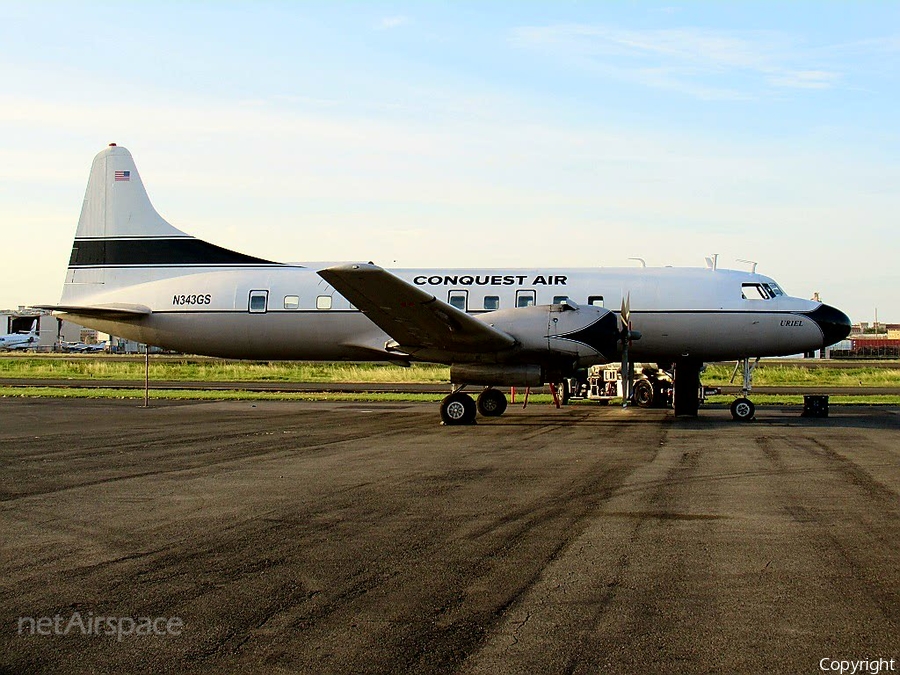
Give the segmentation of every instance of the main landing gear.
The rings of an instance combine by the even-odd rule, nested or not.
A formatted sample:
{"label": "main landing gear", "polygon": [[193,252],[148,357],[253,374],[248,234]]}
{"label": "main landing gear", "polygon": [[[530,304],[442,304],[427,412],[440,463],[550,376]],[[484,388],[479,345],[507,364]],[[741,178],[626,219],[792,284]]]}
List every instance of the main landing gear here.
{"label": "main landing gear", "polygon": [[507,407],[507,399],[505,395],[502,391],[492,388],[485,388],[478,396],[476,402],[477,411],[482,415],[486,417],[493,417],[502,415],[505,411]]}
{"label": "main landing gear", "polygon": [[751,364],[749,357],[745,357],[736,363],[734,372],[732,376],[731,381],[733,382],[739,368],[743,368],[743,380],[741,396],[733,401],[730,408],[733,419],[737,421],[745,422],[753,420],[755,415],[755,405],[747,398],[752,388],[752,378],[753,372],[759,361],[759,357]]}
{"label": "main landing gear", "polygon": [[477,411],[475,401],[467,394],[460,391],[460,387],[442,400],[440,408],[440,412],[443,424],[448,425],[454,425],[475,424],[476,413]]}
{"label": "main landing gear", "polygon": [[468,394],[461,391],[461,386],[443,399],[440,408],[442,422],[446,425],[454,425],[475,424],[477,412],[486,417],[497,417],[504,413],[508,404],[506,396],[502,391],[489,387],[485,388],[478,396],[476,401]]}

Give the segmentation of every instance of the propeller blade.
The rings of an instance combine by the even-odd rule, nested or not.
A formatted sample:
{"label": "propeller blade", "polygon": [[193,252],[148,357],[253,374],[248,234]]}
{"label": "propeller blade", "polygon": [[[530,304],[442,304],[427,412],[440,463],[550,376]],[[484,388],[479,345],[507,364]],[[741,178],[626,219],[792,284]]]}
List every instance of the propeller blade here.
{"label": "propeller blade", "polygon": [[632,370],[633,366],[630,361],[629,348],[633,340],[640,339],[640,333],[631,329],[630,314],[630,290],[622,300],[620,317],[623,323],[620,335],[622,343],[622,362],[621,366],[623,399],[623,408],[627,406],[631,399],[633,391],[633,374]]}

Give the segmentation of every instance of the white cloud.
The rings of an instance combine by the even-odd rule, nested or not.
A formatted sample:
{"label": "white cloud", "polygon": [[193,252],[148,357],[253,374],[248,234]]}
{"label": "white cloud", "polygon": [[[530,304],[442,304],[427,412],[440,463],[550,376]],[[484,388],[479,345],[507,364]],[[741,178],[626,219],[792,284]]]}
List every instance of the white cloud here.
{"label": "white cloud", "polygon": [[833,72],[814,70],[808,71],[786,71],[771,75],[768,80],[773,85],[781,87],[804,89],[826,89],[835,86],[841,78],[839,74]]}
{"label": "white cloud", "polygon": [[[675,90],[700,99],[724,99],[737,100],[759,95],[772,86],[802,89],[825,89],[835,86],[841,79],[841,74],[818,66],[818,59],[784,33],[770,31],[728,31],[694,28],[639,30],[626,30],[602,25],[561,24],[539,27],[523,27],[514,30],[512,42],[519,47],[544,51],[550,58],[567,60],[597,73],[654,88]],[[739,90],[733,83],[736,75],[748,79]]]}
{"label": "white cloud", "polygon": [[408,24],[411,22],[409,17],[401,15],[386,17],[382,18],[377,27],[384,30],[388,30],[400,27]]}

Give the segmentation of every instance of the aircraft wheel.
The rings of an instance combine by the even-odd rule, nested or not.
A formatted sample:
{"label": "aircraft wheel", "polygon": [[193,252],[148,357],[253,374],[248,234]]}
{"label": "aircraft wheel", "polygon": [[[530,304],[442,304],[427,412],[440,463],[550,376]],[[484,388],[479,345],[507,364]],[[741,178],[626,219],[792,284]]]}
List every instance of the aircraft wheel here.
{"label": "aircraft wheel", "polygon": [[505,411],[508,403],[505,394],[501,391],[491,388],[486,388],[478,395],[476,404],[478,412],[485,417],[501,416]]}
{"label": "aircraft wheel", "polygon": [[730,408],[734,420],[739,421],[750,421],[754,418],[755,412],[755,406],[749,399],[743,398],[738,398],[733,401]]}
{"label": "aircraft wheel", "polygon": [[652,384],[647,380],[639,380],[634,384],[633,397],[635,404],[642,408],[651,408],[654,403],[654,392]]}
{"label": "aircraft wheel", "polygon": [[476,404],[468,394],[457,392],[446,396],[442,401],[440,409],[442,421],[446,425],[454,425],[471,424],[475,423],[476,411]]}

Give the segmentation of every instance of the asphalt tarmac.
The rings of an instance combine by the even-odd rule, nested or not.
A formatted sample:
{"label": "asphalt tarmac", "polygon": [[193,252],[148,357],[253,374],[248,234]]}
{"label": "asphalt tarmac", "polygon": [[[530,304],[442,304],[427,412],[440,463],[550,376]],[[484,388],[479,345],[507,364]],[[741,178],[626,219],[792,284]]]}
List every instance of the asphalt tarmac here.
{"label": "asphalt tarmac", "polygon": [[900,662],[900,409],[832,406],[829,419],[800,418],[800,408],[761,407],[755,423],[733,423],[726,408],[704,409],[699,419],[675,419],[670,411],[591,406],[532,406],[471,427],[440,427],[436,403],[176,402],[141,409],[134,401],[0,398],[0,673],[240,672],[291,673],[600,673],[819,672],[832,661],[886,659]]}

